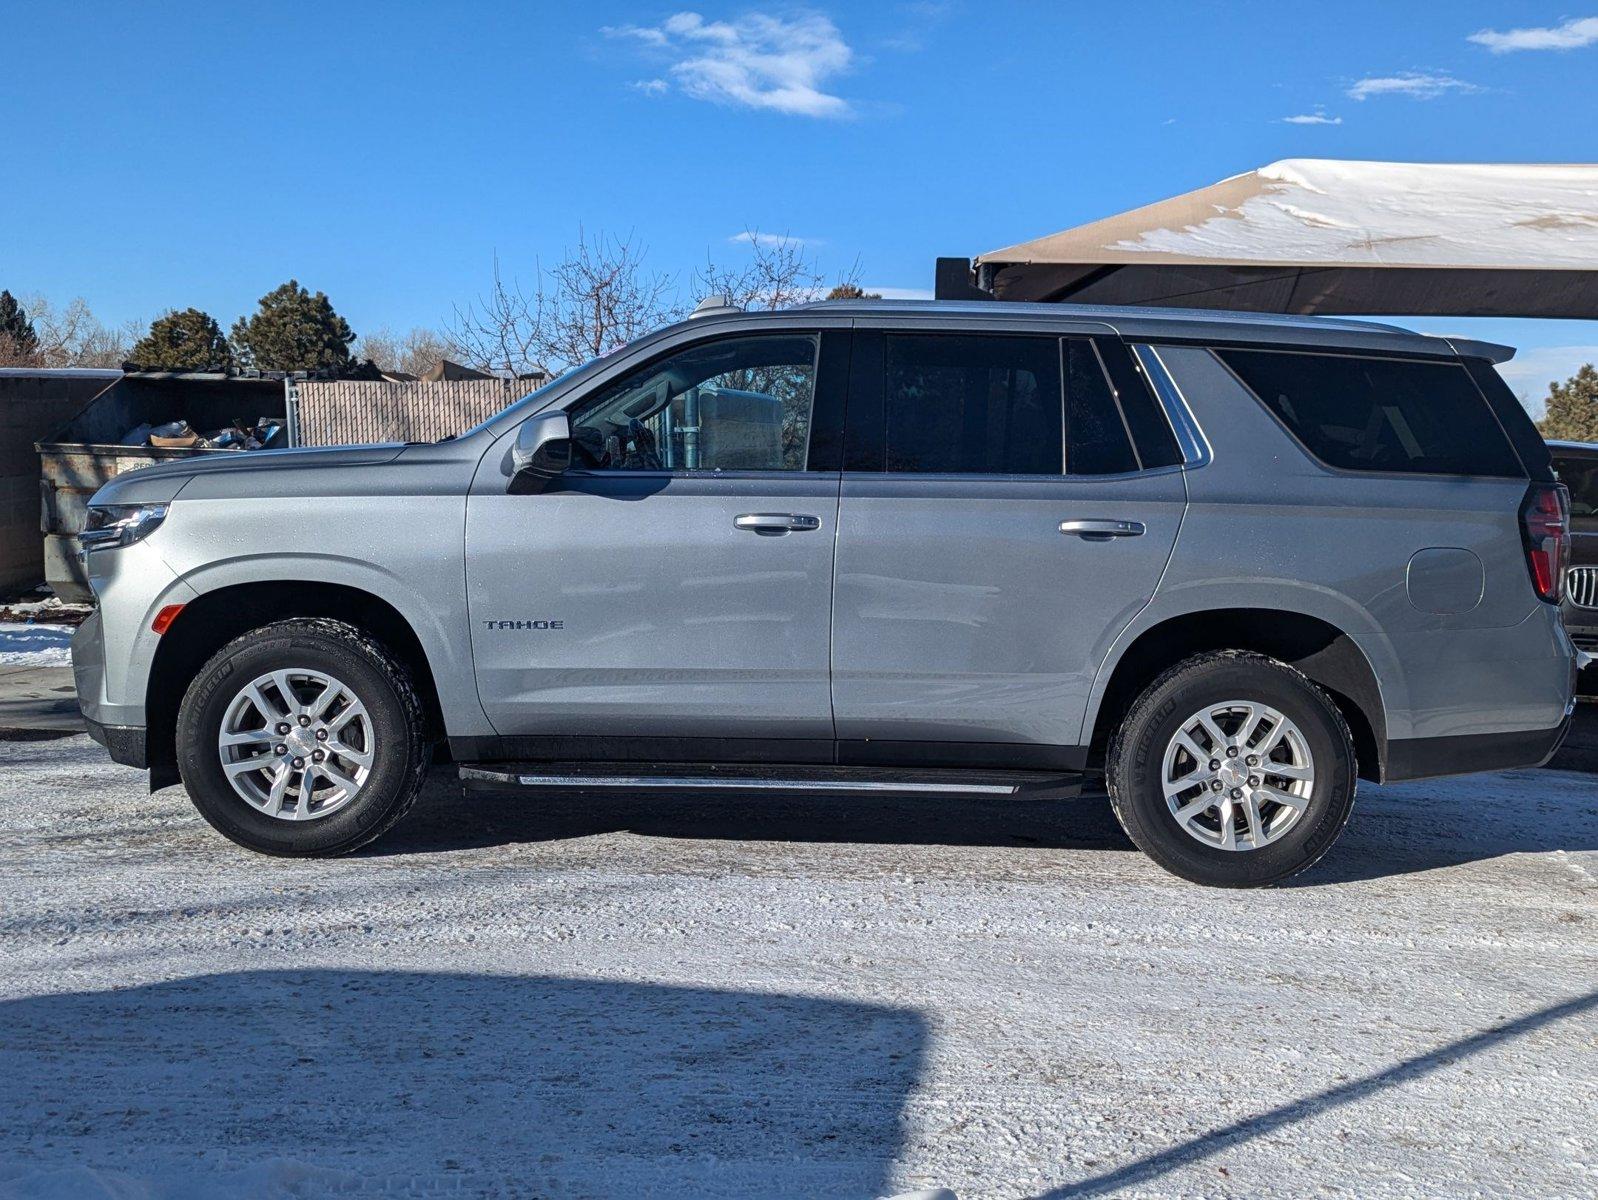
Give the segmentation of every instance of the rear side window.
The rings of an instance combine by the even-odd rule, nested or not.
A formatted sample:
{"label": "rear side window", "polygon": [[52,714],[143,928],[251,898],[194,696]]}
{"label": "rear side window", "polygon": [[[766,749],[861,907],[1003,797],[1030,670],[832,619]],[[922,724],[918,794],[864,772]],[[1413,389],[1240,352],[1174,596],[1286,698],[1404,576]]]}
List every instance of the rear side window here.
{"label": "rear side window", "polygon": [[1214,352],[1318,459],[1334,468],[1362,471],[1516,477],[1525,474],[1496,417],[1466,370],[1460,364],[1274,351],[1221,349]]}
{"label": "rear side window", "polygon": [[1136,366],[1128,348],[1120,340],[1102,339],[1097,341],[1144,470],[1174,465],[1183,462],[1183,455],[1169,421],[1151,389],[1146,375]]}
{"label": "rear side window", "polygon": [[886,339],[886,467],[890,472],[1060,475],[1062,468],[1062,421],[1059,341],[1047,337],[890,334]]}
{"label": "rear side window", "polygon": [[1071,474],[1088,475],[1134,472],[1139,468],[1127,429],[1094,343],[1087,338],[1067,338],[1064,343],[1066,395],[1066,468]]}

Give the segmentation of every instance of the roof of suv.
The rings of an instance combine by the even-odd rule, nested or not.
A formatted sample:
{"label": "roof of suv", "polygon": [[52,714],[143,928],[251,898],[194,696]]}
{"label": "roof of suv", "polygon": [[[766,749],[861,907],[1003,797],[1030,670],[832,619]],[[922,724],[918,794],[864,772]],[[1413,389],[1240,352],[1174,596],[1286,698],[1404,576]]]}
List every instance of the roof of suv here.
{"label": "roof of suv", "polygon": [[1220,310],[1006,301],[898,299],[859,299],[851,300],[822,300],[796,307],[806,309],[872,314],[918,312],[992,317],[998,315],[1148,322],[1193,321],[1229,326],[1244,325],[1293,326],[1401,333],[1411,333],[1399,327],[1376,322],[1341,318],[1299,316]]}
{"label": "roof of suv", "polygon": [[1391,324],[1342,318],[1299,316],[1221,310],[969,300],[859,300],[823,300],[785,311],[813,311],[839,315],[940,318],[996,323],[1019,320],[1093,321],[1111,325],[1124,336],[1327,345],[1436,354],[1460,354],[1502,362],[1513,356],[1513,348],[1465,339],[1429,337]]}

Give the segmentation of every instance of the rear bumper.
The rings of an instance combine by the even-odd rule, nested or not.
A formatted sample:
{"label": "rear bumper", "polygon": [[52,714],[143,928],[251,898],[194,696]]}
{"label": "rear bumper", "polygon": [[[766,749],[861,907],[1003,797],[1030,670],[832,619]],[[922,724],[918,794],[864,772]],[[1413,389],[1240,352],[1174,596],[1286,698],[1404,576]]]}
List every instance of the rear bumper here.
{"label": "rear bumper", "polygon": [[1570,729],[1571,717],[1567,716],[1560,724],[1551,729],[1429,738],[1392,740],[1388,744],[1384,782],[1543,766],[1558,750]]}

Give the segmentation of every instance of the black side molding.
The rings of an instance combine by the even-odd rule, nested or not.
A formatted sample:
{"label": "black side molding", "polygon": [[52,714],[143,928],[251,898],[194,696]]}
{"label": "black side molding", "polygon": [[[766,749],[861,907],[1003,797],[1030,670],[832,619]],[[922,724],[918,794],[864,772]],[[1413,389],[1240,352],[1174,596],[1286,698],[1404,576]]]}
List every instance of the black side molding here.
{"label": "black side molding", "polygon": [[1388,782],[1521,768],[1540,767],[1547,763],[1558,750],[1570,728],[1571,718],[1567,717],[1560,725],[1546,730],[1417,739],[1392,739],[1388,741],[1383,782]]}
{"label": "black side molding", "polygon": [[858,741],[740,738],[615,737],[583,735],[548,735],[544,736],[450,737],[449,752],[456,763],[529,762],[624,762],[650,764],[798,764],[917,769],[924,768],[1079,772],[1086,767],[1089,747],[1007,743],[863,740]]}

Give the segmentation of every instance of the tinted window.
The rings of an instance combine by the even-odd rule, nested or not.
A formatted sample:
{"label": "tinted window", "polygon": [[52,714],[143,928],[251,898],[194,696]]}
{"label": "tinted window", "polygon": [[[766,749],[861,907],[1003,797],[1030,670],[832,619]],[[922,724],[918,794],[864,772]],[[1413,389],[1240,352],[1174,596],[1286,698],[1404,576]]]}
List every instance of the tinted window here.
{"label": "tinted window", "polygon": [[1598,457],[1560,455],[1556,453],[1553,463],[1559,481],[1567,487],[1570,493],[1571,515],[1575,517],[1585,517],[1598,516]]}
{"label": "tinted window", "polygon": [[1183,461],[1183,455],[1169,420],[1152,391],[1147,376],[1135,364],[1125,343],[1102,338],[1098,343],[1128,427],[1131,431],[1143,469],[1175,465]]}
{"label": "tinted window", "polygon": [[1489,361],[1482,359],[1465,359],[1463,364],[1486,398],[1531,478],[1543,482],[1553,482],[1548,448],[1531,417]]}
{"label": "tinted window", "polygon": [[594,470],[804,470],[815,388],[818,338],[811,334],[729,337],[700,344],[659,361],[609,387],[582,408],[573,421],[574,466]]}
{"label": "tinted window", "polygon": [[886,339],[886,464],[889,471],[923,473],[1060,474],[1062,466],[1062,421],[1059,341],[1055,338],[958,335],[889,335]]}
{"label": "tinted window", "polygon": [[1138,465],[1125,424],[1094,344],[1086,338],[1069,338],[1064,343],[1066,386],[1066,459],[1068,473],[1082,475],[1117,473],[1137,471]]}
{"label": "tinted window", "polygon": [[1491,410],[1463,367],[1457,364],[1347,356],[1228,349],[1215,352],[1321,461],[1341,469],[1432,474],[1522,476],[1521,466]]}

